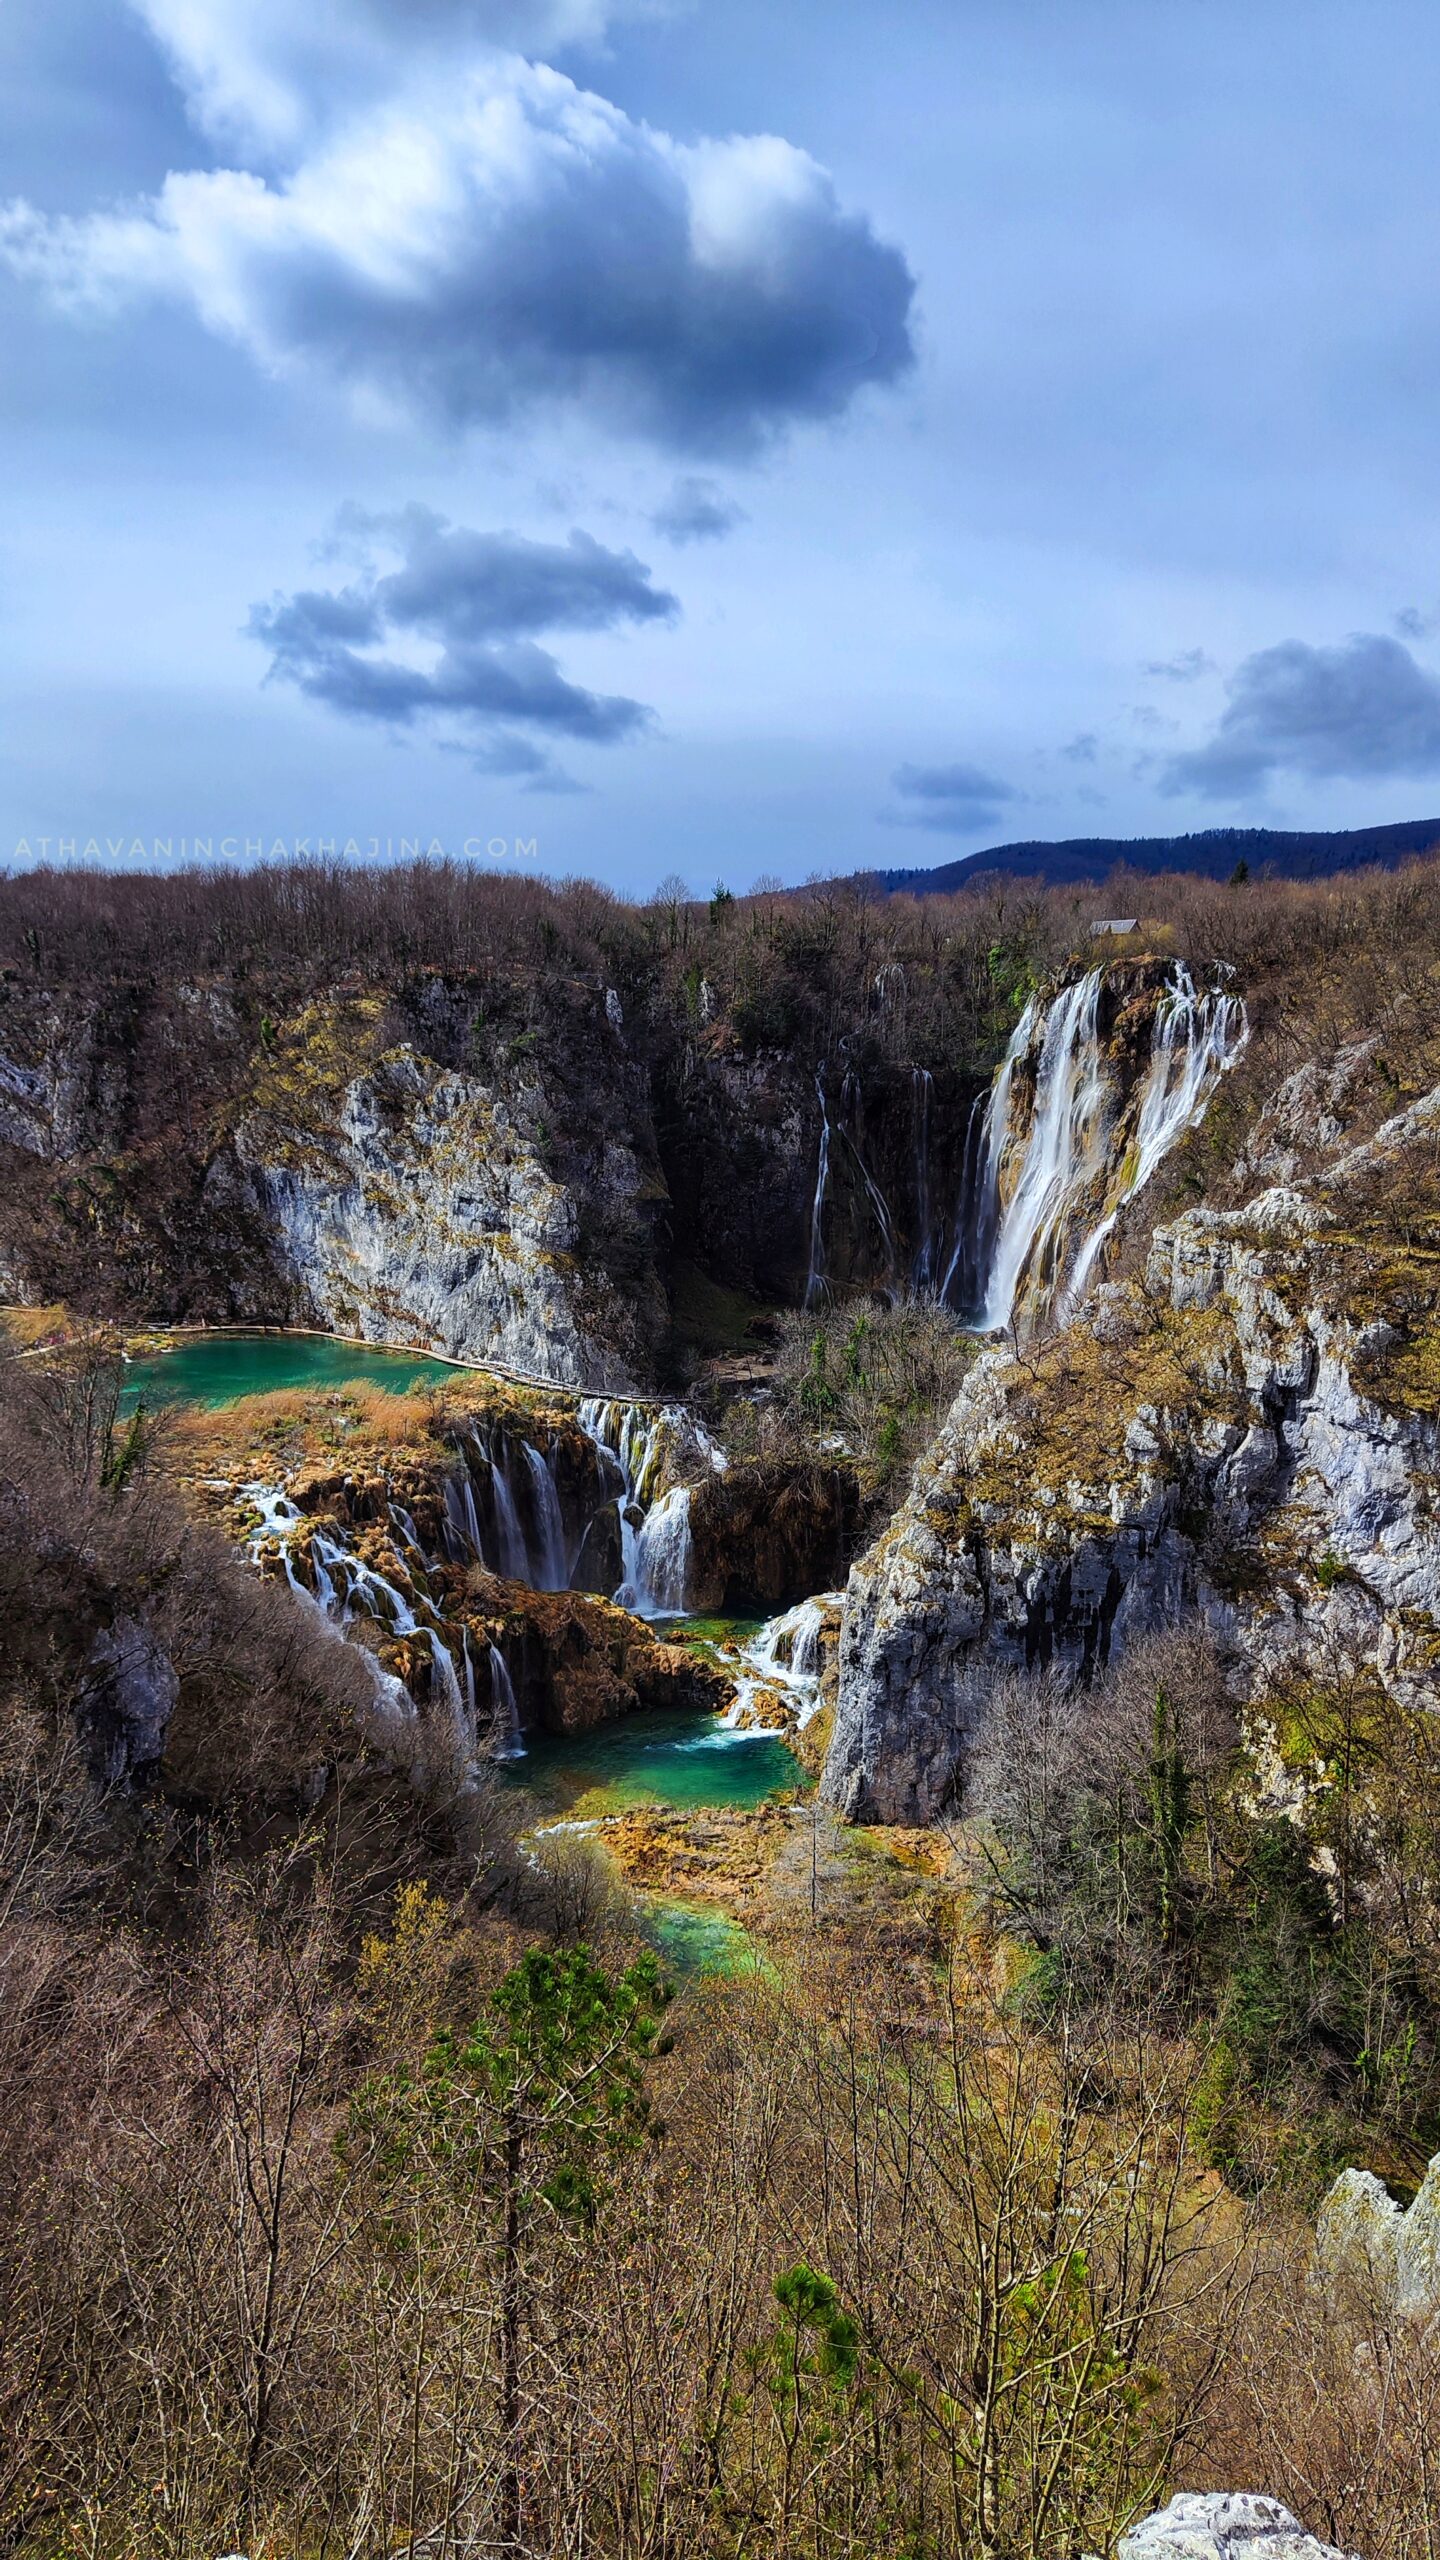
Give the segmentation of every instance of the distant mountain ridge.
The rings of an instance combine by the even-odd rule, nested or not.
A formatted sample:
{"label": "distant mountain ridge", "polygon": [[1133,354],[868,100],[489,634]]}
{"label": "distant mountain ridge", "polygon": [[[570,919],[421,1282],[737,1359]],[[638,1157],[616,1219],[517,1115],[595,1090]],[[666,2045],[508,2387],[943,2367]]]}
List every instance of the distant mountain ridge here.
{"label": "distant mountain ridge", "polygon": [[1439,818],[1342,831],[1283,831],[1261,828],[1215,828],[1181,836],[1120,839],[1102,837],[1016,842],[986,849],[935,867],[880,871],[870,876],[882,890],[924,894],[951,891],[996,874],[1051,886],[1104,882],[1118,867],[1142,874],[1189,873],[1214,879],[1227,879],[1242,860],[1252,874],[1299,880],[1336,875],[1375,865],[1394,868],[1406,859],[1440,847]]}

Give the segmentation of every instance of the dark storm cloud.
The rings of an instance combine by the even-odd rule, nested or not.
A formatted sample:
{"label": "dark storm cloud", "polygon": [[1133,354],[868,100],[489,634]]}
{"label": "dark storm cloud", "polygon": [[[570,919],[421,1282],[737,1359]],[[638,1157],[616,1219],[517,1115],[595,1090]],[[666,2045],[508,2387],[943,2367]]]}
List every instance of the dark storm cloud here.
{"label": "dark storm cloud", "polygon": [[393,536],[406,552],[404,567],[377,580],[372,593],[382,621],[450,642],[512,637],[547,629],[607,630],[622,622],[673,621],[680,611],[675,595],[651,586],[651,571],[631,551],[613,552],[577,528],[563,544],[543,543],[507,532],[484,533],[453,527],[427,509],[413,506],[394,518],[348,518],[358,528]]}
{"label": "dark storm cloud", "polygon": [[746,520],[744,510],[731,500],[711,480],[690,476],[676,480],[666,501],[650,517],[651,528],[676,545],[722,538]]}
{"label": "dark storm cloud", "polygon": [[838,416],[866,385],[893,382],[914,360],[908,319],[914,283],[904,257],[840,202],[826,170],[773,134],[679,143],[542,64],[482,50],[414,70],[407,80],[290,130],[265,84],[270,57],[254,64],[252,123],[264,134],[267,97],[288,144],[279,175],[273,145],[252,146],[261,165],[172,173],[152,200],[75,219],[52,219],[22,201],[0,211],[0,256],[63,304],[105,311],[137,298],[177,300],[272,371],[303,366],[451,426],[509,420],[545,403],[581,404],[593,420],[693,452],[755,452],[793,422]]}
{"label": "dark storm cloud", "polygon": [[[382,575],[370,568],[357,583],[340,590],[302,590],[253,609],[248,629],[270,651],[270,674],[348,716],[403,729],[422,721],[456,727],[487,769],[555,780],[547,755],[523,735],[526,728],[591,744],[611,744],[643,730],[654,717],[645,705],[624,696],[599,694],[571,682],[532,635],[546,629],[596,630],[675,617],[677,600],[650,584],[650,572],[632,553],[612,553],[580,531],[562,545],[453,527],[418,506],[391,520],[349,517],[348,525],[387,533],[405,552],[401,567]],[[428,667],[385,653],[397,638],[437,642],[440,656]]]}
{"label": "dark storm cloud", "polygon": [[1440,682],[1394,637],[1361,633],[1338,645],[1317,647],[1291,639],[1245,660],[1228,684],[1228,705],[1208,742],[1168,759],[1160,786],[1169,795],[1193,792],[1216,798],[1239,797],[1263,786],[1276,770],[1315,780],[1394,777],[1440,771]]}
{"label": "dark storm cloud", "polygon": [[971,833],[991,825],[1003,807],[1023,797],[1014,787],[974,766],[959,763],[927,768],[905,763],[896,771],[892,782],[897,795],[909,806],[894,814],[896,822],[939,832]]}

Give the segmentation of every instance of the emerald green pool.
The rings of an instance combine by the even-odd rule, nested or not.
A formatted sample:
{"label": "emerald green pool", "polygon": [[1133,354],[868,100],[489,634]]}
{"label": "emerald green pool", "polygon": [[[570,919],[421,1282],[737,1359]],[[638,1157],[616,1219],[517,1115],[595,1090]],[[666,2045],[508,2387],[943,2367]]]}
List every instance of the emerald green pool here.
{"label": "emerald green pool", "polygon": [[775,1790],[794,1788],[802,1782],[801,1765],[773,1733],[734,1733],[712,1716],[652,1713],[632,1716],[582,1737],[536,1739],[523,1759],[511,1763],[509,1775],[550,1810],[589,1816],[644,1805],[691,1807],[757,1805]]}
{"label": "emerald green pool", "polygon": [[761,1969],[766,1961],[744,1928],[720,1912],[658,1896],[640,1904],[638,1918],[645,1936],[676,1974],[692,1977],[703,1974],[733,1975]]}
{"label": "emerald green pool", "polygon": [[121,1405],[127,1411],[142,1401],[148,1406],[191,1404],[213,1409],[247,1396],[275,1391],[316,1391],[363,1383],[398,1393],[465,1374],[447,1363],[420,1354],[352,1344],[322,1335],[214,1332],[179,1341],[172,1350],[136,1359],[127,1365]]}

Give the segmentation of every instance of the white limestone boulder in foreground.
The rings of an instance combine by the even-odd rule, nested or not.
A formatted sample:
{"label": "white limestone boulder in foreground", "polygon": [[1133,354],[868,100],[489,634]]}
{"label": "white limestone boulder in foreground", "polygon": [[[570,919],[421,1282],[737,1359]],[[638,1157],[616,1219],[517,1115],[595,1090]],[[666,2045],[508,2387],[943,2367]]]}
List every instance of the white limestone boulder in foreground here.
{"label": "white limestone boulder in foreground", "polygon": [[1272,2497],[1246,2493],[1179,2494],[1119,2540],[1116,2560],[1355,2560],[1309,2534],[1293,2514]]}

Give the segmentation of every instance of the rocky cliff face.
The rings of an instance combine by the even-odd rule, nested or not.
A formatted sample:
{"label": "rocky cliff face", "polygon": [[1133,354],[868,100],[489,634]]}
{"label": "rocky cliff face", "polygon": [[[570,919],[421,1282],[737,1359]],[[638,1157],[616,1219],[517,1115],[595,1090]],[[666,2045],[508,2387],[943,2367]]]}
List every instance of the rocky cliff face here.
{"label": "rocky cliff face", "polygon": [[0,1286],[10,1295],[124,1320],[297,1322],[499,1362],[563,1383],[619,1384],[654,1371],[668,1316],[659,1272],[667,1206],[644,1073],[594,990],[547,987],[540,1025],[496,1013],[485,989],[429,977],[392,992],[354,982],[297,1001],[274,1015],[236,984],[134,988],[74,999],[0,988]]}
{"label": "rocky cliff face", "polygon": [[977,1362],[897,1518],[850,1576],[837,1712],[824,1780],[826,1796],[854,1819],[930,1820],[961,1786],[967,1735],[994,1667],[1056,1662],[1082,1678],[1131,1637],[1200,1611],[1252,1695],[1288,1666],[1324,1659],[1368,1667],[1409,1706],[1440,1701],[1440,1396],[1439,1089],[1422,1096],[1361,1141],[1346,1143],[1345,1107],[1364,1083],[1367,1061],[1357,1053],[1335,1091],[1328,1129],[1306,1074],[1278,1096],[1235,1175],[1241,1206],[1189,1212],[1155,1234],[1141,1275],[1098,1291],[1089,1315],[1019,1360],[994,1350]]}
{"label": "rocky cliff face", "polygon": [[693,1492],[690,1507],[692,1548],[689,1582],[689,1606],[700,1615],[772,1615],[835,1583],[843,1572],[859,1512],[859,1486],[853,1470],[832,1464],[795,1465],[789,1461],[733,1464],[702,1479]]}
{"label": "rocky cliff face", "polygon": [[291,1317],[369,1340],[429,1346],[459,1358],[486,1357],[540,1378],[620,1387],[652,1368],[665,1309],[655,1280],[623,1293],[612,1271],[583,1251],[586,1218],[641,1229],[650,1170],[623,1129],[597,1146],[582,1184],[562,1181],[547,1161],[553,1102],[538,1071],[524,1066],[501,1083],[444,1067],[407,1042],[384,1047],[365,1070],[342,1082],[262,1075],[256,1101],[236,1125],[233,1153],[252,1191]]}
{"label": "rocky cliff face", "polygon": [[[737,1321],[736,1300],[795,1301],[806,1289],[821,1149],[821,1102],[811,1061],[776,1050],[745,1051],[724,1022],[699,1020],[682,1039],[669,1019],[626,1010],[601,986],[556,974],[471,977],[428,971],[378,982],[253,984],[234,971],[207,980],[51,988],[0,971],[0,1295],[132,1323],[294,1322],[506,1364],[542,1379],[595,1389],[653,1383],[705,1337],[705,1323]],[[835,1150],[820,1216],[825,1267],[840,1284],[900,1286],[918,1265],[947,1254],[972,1087],[895,1067],[837,1073]]]}

